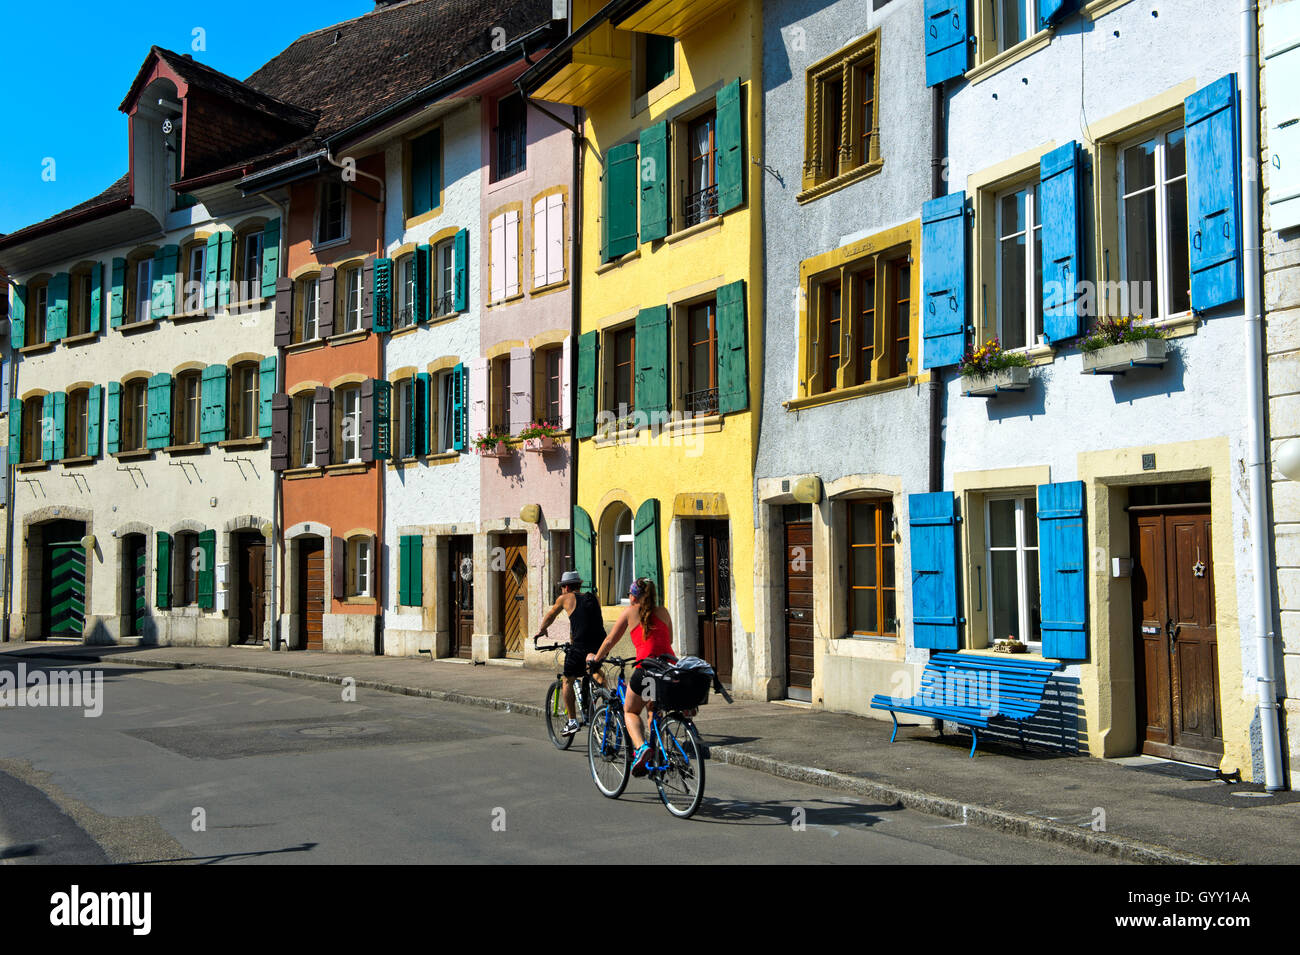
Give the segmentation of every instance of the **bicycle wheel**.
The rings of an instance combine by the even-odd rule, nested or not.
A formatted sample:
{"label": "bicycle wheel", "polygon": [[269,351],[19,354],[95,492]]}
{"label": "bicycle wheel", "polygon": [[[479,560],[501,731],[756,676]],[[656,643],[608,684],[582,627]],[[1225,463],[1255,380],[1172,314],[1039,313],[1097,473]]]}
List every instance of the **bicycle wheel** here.
{"label": "bicycle wheel", "polygon": [[564,705],[562,681],[556,680],[550,686],[548,690],[544,709],[548,735],[552,743],[560,750],[568,750],[573,740],[573,735],[564,736],[561,732],[568,719]]}
{"label": "bicycle wheel", "polygon": [[593,780],[602,794],[610,798],[616,798],[622,794],[629,780],[631,759],[630,745],[623,724],[621,711],[611,708],[604,699],[598,700],[594,708],[588,736],[588,755]]}
{"label": "bicycle wheel", "polygon": [[670,716],[663,720],[661,730],[661,762],[666,762],[669,768],[657,774],[655,780],[662,800],[670,813],[681,818],[688,818],[694,814],[702,802],[705,782],[705,765],[697,732],[692,722],[677,716]]}

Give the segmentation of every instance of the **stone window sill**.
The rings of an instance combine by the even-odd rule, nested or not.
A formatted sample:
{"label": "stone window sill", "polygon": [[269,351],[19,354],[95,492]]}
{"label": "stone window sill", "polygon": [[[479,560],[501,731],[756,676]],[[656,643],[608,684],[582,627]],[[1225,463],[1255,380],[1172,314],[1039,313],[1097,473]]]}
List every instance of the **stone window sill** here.
{"label": "stone window sill", "polygon": [[717,215],[695,225],[683,228],[668,235],[662,241],[667,244],[672,244],[694,236],[705,234],[711,234],[721,230],[723,222],[723,215]]}
{"label": "stone window sill", "polygon": [[122,451],[113,454],[112,456],[118,460],[133,460],[149,458],[153,457],[153,449],[141,449]]}
{"label": "stone window sill", "polygon": [[404,326],[400,328],[396,328],[390,333],[390,339],[395,338],[415,332],[418,328],[420,324],[413,324],[408,326]]}
{"label": "stone window sill", "polygon": [[265,439],[259,436],[229,439],[218,442],[218,446],[222,448],[249,448],[261,446]]}
{"label": "stone window sill", "polygon": [[327,474],[350,474],[363,473],[369,468],[369,462],[347,462],[349,463],[333,464],[325,466],[323,470]]}
{"label": "stone window sill", "polygon": [[378,603],[375,598],[362,596],[352,596],[342,601],[345,605],[360,606],[374,606]]}
{"label": "stone window sill", "polygon": [[508,296],[502,299],[487,303],[489,308],[494,308],[508,305],[521,300],[525,297],[525,292],[521,291],[513,295]]}
{"label": "stone window sill", "polygon": [[902,389],[916,383],[918,378],[908,375],[836,389],[823,393],[798,397],[783,402],[783,407],[788,411],[797,411],[812,407],[850,399]]}
{"label": "stone window sill", "polygon": [[123,334],[129,334],[148,330],[157,327],[158,323],[155,319],[128,323],[124,323],[118,326],[119,331]]}
{"label": "stone window sill", "polygon": [[19,349],[19,353],[25,355],[39,354],[53,351],[55,344],[54,342],[42,342],[24,346]]}
{"label": "stone window sill", "polygon": [[1048,46],[1055,33],[1055,28],[1049,27],[1036,33],[1031,37],[999,53],[969,70],[965,72],[965,77],[972,86]]}
{"label": "stone window sill", "polygon": [[283,347],[286,353],[291,353],[304,352],[324,348],[326,343],[325,339],[316,338],[315,339],[299,342],[293,342]]}
{"label": "stone window sill", "polygon": [[453,451],[444,452],[428,455],[425,460],[426,465],[431,466],[435,466],[453,463],[461,458],[463,452]]}
{"label": "stone window sill", "polygon": [[282,472],[283,478],[287,480],[294,480],[318,477],[324,475],[324,467],[313,466],[311,467],[301,467],[288,469]]}
{"label": "stone window sill", "polygon": [[211,318],[215,317],[215,310],[204,310],[174,314],[171,318],[173,323],[183,323]]}
{"label": "stone window sill", "polygon": [[330,336],[328,340],[330,345],[340,345],[365,340],[371,333],[369,330],[361,329],[356,331],[345,332]]}
{"label": "stone window sill", "polygon": [[75,467],[93,464],[97,458],[86,455],[79,455],[65,458],[61,462],[64,467]]}
{"label": "stone window sill", "polygon": [[185,455],[202,453],[206,451],[207,447],[203,442],[191,442],[184,444],[167,446],[163,448],[164,452],[170,455]]}
{"label": "stone window sill", "polygon": [[638,248],[618,258],[605,263],[600,266],[595,270],[595,274],[600,275],[604,274],[615,269],[624,263],[634,261],[641,257],[641,252],[639,246]]}
{"label": "stone window sill", "polygon": [[48,470],[49,466],[48,462],[43,461],[27,462],[16,464],[16,470],[20,472],[36,471],[43,470]]}
{"label": "stone window sill", "polygon": [[796,201],[802,204],[815,200],[879,173],[883,167],[883,159],[878,158],[816,185],[810,187],[796,195]]}
{"label": "stone window sill", "polygon": [[63,344],[67,346],[75,345],[96,340],[99,336],[99,332],[89,332],[70,336],[62,340]]}

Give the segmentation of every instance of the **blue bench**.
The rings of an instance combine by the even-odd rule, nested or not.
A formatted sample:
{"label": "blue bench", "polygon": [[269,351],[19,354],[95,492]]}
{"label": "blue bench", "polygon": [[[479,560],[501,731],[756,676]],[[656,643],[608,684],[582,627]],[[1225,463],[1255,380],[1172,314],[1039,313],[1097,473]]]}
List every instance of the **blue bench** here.
{"label": "blue bench", "polygon": [[[920,690],[912,698],[904,699],[878,694],[872,697],[871,708],[889,711],[894,722],[891,743],[896,739],[899,712],[951,721],[970,728],[972,735],[971,755],[973,759],[978,740],[976,728],[988,728],[993,720],[1023,721],[1035,715],[1040,708],[1050,676],[1063,667],[1059,663],[980,654],[939,653],[933,656],[924,667]],[[1023,744],[1023,728],[1018,726]]]}

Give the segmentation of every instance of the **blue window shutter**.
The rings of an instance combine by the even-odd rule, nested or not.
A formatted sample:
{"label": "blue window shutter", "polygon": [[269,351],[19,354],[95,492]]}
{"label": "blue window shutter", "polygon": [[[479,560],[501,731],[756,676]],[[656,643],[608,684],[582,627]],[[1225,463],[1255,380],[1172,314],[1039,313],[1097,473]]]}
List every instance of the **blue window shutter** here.
{"label": "blue window shutter", "polygon": [[1191,304],[1194,311],[1203,311],[1238,300],[1243,296],[1242,243],[1239,217],[1240,209],[1237,79],[1235,74],[1229,74],[1185,98],[1185,106],[1191,287]]}
{"label": "blue window shutter", "polygon": [[86,455],[97,458],[101,453],[101,424],[103,397],[103,387],[99,385],[94,385],[89,389],[87,403],[87,416]]}
{"label": "blue window shutter", "polygon": [[453,371],[452,388],[453,393],[452,406],[453,450],[465,451],[467,443],[466,435],[467,429],[467,369],[463,363],[457,365]]}
{"label": "blue window shutter", "polygon": [[968,0],[925,0],[925,26],[926,84],[928,88],[949,79],[961,76],[968,67]]}
{"label": "blue window shutter", "polygon": [[10,379],[13,363],[7,359],[0,358],[0,408],[6,407],[11,394],[11,381]]}
{"label": "blue window shutter", "polygon": [[226,437],[227,411],[228,369],[226,365],[209,365],[201,372],[201,403],[200,442],[209,443],[224,441]]}
{"label": "blue window shutter", "polygon": [[966,285],[968,239],[965,212],[965,191],[925,202],[922,212],[922,260],[924,275],[922,320],[924,331],[923,369],[958,364],[964,355],[967,320]]}
{"label": "blue window shutter", "polygon": [[112,260],[112,266],[109,302],[109,321],[110,327],[115,328],[121,325],[123,321],[125,297],[125,278],[127,266],[126,258],[117,257]]}
{"label": "blue window shutter", "polygon": [[120,433],[122,385],[117,382],[109,382],[107,388],[107,454],[114,454],[121,450]]}
{"label": "blue window shutter", "polygon": [[426,455],[430,453],[430,417],[429,412],[431,396],[433,392],[433,382],[431,373],[417,373],[415,377],[415,413],[414,417],[416,433],[415,451],[416,455]]}
{"label": "blue window shutter", "polygon": [[52,439],[52,449],[51,460],[58,461],[63,459],[66,455],[66,404],[67,396],[65,392],[54,392],[51,396],[51,417],[50,428]]}
{"label": "blue window shutter", "polygon": [[1076,0],[1038,0],[1039,29],[1043,29],[1059,21],[1076,8]]}
{"label": "blue window shutter", "polygon": [[1046,154],[1040,161],[1040,196],[1042,231],[1042,270],[1045,337],[1050,343],[1077,336],[1083,331],[1078,305],[1078,291],[1081,274],[1082,253],[1080,149],[1077,141],[1072,141]]}
{"label": "blue window shutter", "polygon": [[146,446],[150,449],[164,448],[171,443],[170,419],[171,405],[172,379],[170,373],[159,373],[149,378],[147,393],[147,437]]}
{"label": "blue window shutter", "polygon": [[88,317],[87,332],[91,334],[98,334],[101,329],[101,318],[103,294],[103,276],[104,268],[102,263],[95,263],[90,271],[91,285],[90,312]]}
{"label": "blue window shutter", "polygon": [[10,309],[11,335],[11,348],[16,350],[25,346],[25,329],[26,285],[18,284],[14,286]]}
{"label": "blue window shutter", "polygon": [[959,648],[955,496],[950,492],[910,494],[908,498],[912,584],[913,646],[920,648],[955,650]]}
{"label": "blue window shutter", "polygon": [[1080,660],[1087,658],[1087,618],[1086,614],[1087,556],[1084,522],[1084,484],[1080,481],[1041,485],[1038,489],[1037,509],[1038,515],[1042,651],[1045,658]]}
{"label": "blue window shutter", "polygon": [[54,342],[66,337],[68,320],[70,277],[68,273],[62,272],[53,276],[50,280],[48,290],[49,305],[47,312],[45,341]]}
{"label": "blue window shutter", "polygon": [[454,241],[454,278],[453,307],[456,312],[465,311],[468,307],[468,274],[469,260],[468,229],[462,229],[457,232]]}
{"label": "blue window shutter", "polygon": [[272,401],[276,388],[276,356],[272,355],[262,359],[259,366],[259,436],[264,437],[272,437]]}
{"label": "blue window shutter", "polygon": [[54,444],[53,439],[53,395],[48,393],[43,396],[41,418],[39,425],[39,430],[41,437],[41,461],[53,461]]}
{"label": "blue window shutter", "polygon": [[221,231],[219,236],[220,261],[218,267],[219,304],[223,306],[228,305],[232,299],[234,265],[235,253],[235,237],[232,231]]}
{"label": "blue window shutter", "polygon": [[212,309],[216,308],[221,245],[221,233],[213,233],[206,241],[204,280],[204,309]]}
{"label": "blue window shutter", "polygon": [[387,332],[391,330],[392,320],[392,260],[388,258],[378,258],[374,260],[373,277],[373,296],[372,329],[377,332]]}
{"label": "blue window shutter", "polygon": [[179,258],[179,246],[170,243],[158,249],[154,256],[154,276],[152,288],[151,318],[156,319],[168,317],[175,313],[176,301],[176,275]]}
{"label": "blue window shutter", "polygon": [[14,448],[14,457],[15,463],[21,462],[22,458],[21,447],[23,403],[19,398],[10,398],[9,403],[9,447]]}
{"label": "blue window shutter", "polygon": [[263,232],[263,253],[261,283],[262,281],[261,294],[263,298],[275,297],[276,291],[279,272],[280,218],[268,220]]}
{"label": "blue window shutter", "polygon": [[427,243],[416,246],[414,265],[415,269],[414,284],[414,310],[415,320],[419,323],[429,322],[431,315],[431,285],[430,280],[431,276],[432,248]]}

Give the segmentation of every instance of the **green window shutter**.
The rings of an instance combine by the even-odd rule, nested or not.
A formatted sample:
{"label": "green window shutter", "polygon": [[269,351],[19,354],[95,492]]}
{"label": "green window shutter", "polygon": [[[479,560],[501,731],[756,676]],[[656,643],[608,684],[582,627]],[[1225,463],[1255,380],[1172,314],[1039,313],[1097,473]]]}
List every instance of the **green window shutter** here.
{"label": "green window shutter", "polygon": [[101,422],[103,398],[103,387],[99,385],[94,385],[89,389],[87,403],[87,419],[86,454],[91,457],[98,457],[101,453]]}
{"label": "green window shutter", "polygon": [[51,395],[52,420],[50,426],[50,430],[52,434],[52,451],[51,460],[58,461],[63,459],[66,455],[66,409],[67,395],[63,392],[56,392]]}
{"label": "green window shutter", "polygon": [[219,277],[221,233],[214,233],[208,237],[206,244],[204,282],[204,308],[213,310],[217,304],[217,292]]}
{"label": "green window shutter", "polygon": [[399,605],[415,607],[422,606],[422,537],[418,535],[404,535],[400,537],[399,562]]}
{"label": "green window shutter", "polygon": [[261,294],[263,298],[270,298],[276,295],[276,282],[279,275],[280,227],[280,218],[275,218],[267,222],[263,232],[263,253],[261,283],[262,281]]}
{"label": "green window shutter", "polygon": [[[198,535],[198,543],[202,561],[198,574],[198,603],[201,608],[208,610],[215,609],[216,531],[208,528]],[[192,560],[194,555],[186,555],[186,560]]]}
{"label": "green window shutter", "polygon": [[219,304],[228,306],[232,297],[233,275],[233,264],[235,256],[235,237],[233,232],[223,230],[219,235],[220,260],[218,270]]}
{"label": "green window shutter", "polygon": [[652,425],[662,420],[668,409],[669,399],[669,385],[668,370],[669,360],[668,309],[666,304],[640,310],[635,325],[635,356],[634,403],[638,412],[645,412]]}
{"label": "green window shutter", "polygon": [[392,300],[392,260],[388,258],[378,258],[374,260],[373,277],[373,308],[372,329],[377,332],[387,332],[391,330],[393,305]]}
{"label": "green window shutter", "polygon": [[158,609],[169,609],[171,605],[171,558],[172,542],[171,535],[165,532],[157,532],[156,539],[156,597],[155,602]]}
{"label": "green window shutter", "polygon": [[21,462],[21,444],[23,404],[19,398],[10,398],[9,403],[9,447],[13,449],[14,463]]}
{"label": "green window shutter", "polygon": [[411,179],[412,201],[411,215],[416,216],[435,209],[439,205],[441,185],[440,176],[440,130],[433,130],[411,141]]}
{"label": "green window shutter", "polygon": [[465,311],[468,307],[468,278],[469,254],[468,229],[462,229],[457,232],[454,241],[454,276],[453,309],[458,312]]}
{"label": "green window shutter", "polygon": [[147,393],[147,447],[151,449],[163,448],[171,444],[170,416],[171,410],[172,379],[169,373],[159,373],[149,379]]}
{"label": "green window shutter", "polygon": [[430,267],[432,259],[432,247],[426,243],[417,246],[415,253],[414,265],[415,269],[414,284],[414,316],[417,323],[429,322],[431,316],[430,299]]}
{"label": "green window shutter", "polygon": [[200,440],[205,443],[217,442],[225,440],[227,431],[227,404],[228,368],[224,365],[210,365],[203,370],[201,377],[201,407]]}
{"label": "green window shutter", "polygon": [[107,454],[114,454],[121,451],[120,430],[122,386],[119,382],[109,382],[107,389]]}
{"label": "green window shutter", "polygon": [[667,121],[663,121],[642,131],[640,135],[640,196],[641,240],[648,241],[665,238],[669,230],[669,165],[668,158],[669,134]]}
{"label": "green window shutter", "polygon": [[637,510],[634,521],[634,575],[639,578],[643,577],[652,581],[658,593],[662,595],[663,591],[660,570],[659,523],[659,501],[653,498],[645,501]]}
{"label": "green window shutter", "polygon": [[26,285],[19,284],[14,286],[10,309],[11,335],[11,347],[15,350],[24,347],[26,295]]}
{"label": "green window shutter", "polygon": [[741,205],[744,197],[743,181],[745,172],[742,125],[740,82],[737,80],[719,90],[716,96],[717,142],[716,165],[716,175],[718,194],[718,213],[722,214]]}
{"label": "green window shutter", "polygon": [[54,411],[53,394],[49,393],[43,397],[42,406],[42,415],[39,429],[41,437],[41,461],[53,461],[54,449],[54,432],[53,425]]}
{"label": "green window shutter", "polygon": [[87,333],[92,334],[98,334],[101,329],[101,320],[103,289],[103,263],[95,263],[92,267],[90,274],[91,282],[90,311],[88,316]]}
{"label": "green window shutter", "polygon": [[452,404],[453,450],[464,451],[467,445],[467,421],[466,368],[463,363],[457,365],[453,371],[452,386]]}
{"label": "green window shutter", "polygon": [[636,250],[637,245],[637,212],[639,185],[637,154],[638,143],[630,142],[611,147],[606,157],[605,188],[604,192],[605,262]]}
{"label": "green window shutter", "polygon": [[415,377],[415,411],[414,415],[415,437],[414,451],[418,455],[426,455],[430,453],[430,418],[429,413],[430,397],[433,393],[433,384],[432,375],[428,373],[418,373]]}
{"label": "green window shutter", "polygon": [[109,321],[110,327],[115,328],[121,325],[123,321],[125,294],[125,279],[127,267],[127,261],[121,257],[112,259],[112,270],[109,303]]}
{"label": "green window shutter", "polygon": [[[588,512],[579,506],[574,506],[573,514],[574,569],[582,579],[586,587],[592,591],[596,591],[595,570],[595,536],[593,522]],[[612,599],[611,595],[605,595],[607,599]]]}
{"label": "green window shutter", "polygon": [[48,289],[48,303],[45,341],[50,342],[58,341],[67,336],[70,278],[69,273],[61,272],[51,278]]}
{"label": "green window shutter", "polygon": [[272,400],[276,390],[276,356],[272,355],[262,359],[259,366],[259,407],[258,414],[259,436],[264,437],[272,437]]}
{"label": "green window shutter", "polygon": [[718,406],[720,412],[725,413],[744,410],[748,404],[748,380],[746,354],[745,282],[741,280],[719,288],[717,296],[717,313]]}
{"label": "green window shutter", "polygon": [[598,389],[598,344],[599,332],[594,330],[583,334],[579,337],[577,406],[576,411],[576,434],[579,439],[591,437],[595,432],[596,409]]}
{"label": "green window shutter", "polygon": [[410,538],[402,535],[399,539],[399,588],[398,605],[405,606],[410,606],[410,592],[409,588],[410,570]]}
{"label": "green window shutter", "polygon": [[154,256],[154,277],[152,291],[151,317],[156,320],[174,315],[176,302],[176,275],[179,256],[179,247],[170,243],[158,249]]}

